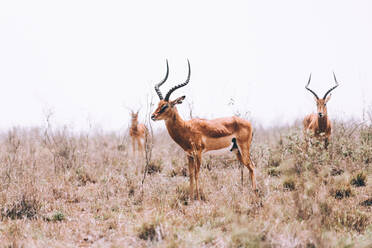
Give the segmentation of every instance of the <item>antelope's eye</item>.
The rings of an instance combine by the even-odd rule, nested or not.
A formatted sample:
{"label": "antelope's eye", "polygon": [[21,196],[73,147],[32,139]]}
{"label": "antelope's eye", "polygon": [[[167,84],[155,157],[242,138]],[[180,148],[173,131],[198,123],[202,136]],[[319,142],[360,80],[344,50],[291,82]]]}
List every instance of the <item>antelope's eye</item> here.
{"label": "antelope's eye", "polygon": [[164,105],[159,111],[159,113],[161,113],[165,111],[168,107],[168,105]]}

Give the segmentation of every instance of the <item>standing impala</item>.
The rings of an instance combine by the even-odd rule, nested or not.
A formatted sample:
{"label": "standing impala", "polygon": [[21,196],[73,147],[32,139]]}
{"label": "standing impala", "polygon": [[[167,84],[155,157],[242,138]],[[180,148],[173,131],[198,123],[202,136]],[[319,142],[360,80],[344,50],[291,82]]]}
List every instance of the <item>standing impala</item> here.
{"label": "standing impala", "polygon": [[316,138],[320,139],[324,139],[324,146],[327,150],[331,133],[331,123],[328,117],[326,104],[330,99],[332,95],[326,96],[339,85],[336,78],[335,74],[333,73],[334,78],[336,85],[328,90],[323,97],[320,99],[315,92],[308,88],[309,84],[311,80],[311,73],[308,82],[305,88],[309,91],[315,96],[315,100],[317,105],[317,114],[314,113],[306,116],[303,122],[304,128],[304,132],[306,147],[307,149],[308,141],[308,132],[310,131]]}
{"label": "standing impala", "polygon": [[[188,76],[185,82],[175,86],[169,90],[164,99],[159,88],[166,80],[167,76],[161,82],[155,85],[155,90],[159,97],[160,101],[157,108],[151,116],[151,120],[164,120],[169,134],[174,141],[185,151],[187,155],[190,179],[190,198],[194,200],[194,180],[196,189],[196,198],[200,200],[198,181],[198,176],[200,168],[202,153],[213,150],[229,147],[232,141],[233,145],[232,150],[234,150],[239,161],[245,165],[249,169],[253,189],[256,190],[254,171],[254,166],[250,158],[250,146],[252,138],[252,128],[250,122],[241,118],[234,116],[209,120],[196,118],[186,121],[179,115],[176,106],[177,104],[181,104],[185,97],[184,95],[173,100],[169,99],[173,92],[189,83],[191,70],[189,60],[188,62]],[[169,70],[167,61],[167,75]]]}
{"label": "standing impala", "polygon": [[135,148],[135,144],[137,141],[138,149],[141,153],[143,149],[142,140],[145,142],[145,138],[148,132],[148,131],[145,125],[143,124],[139,124],[138,121],[138,117],[139,109],[137,112],[133,112],[131,109],[131,121],[130,134],[132,141],[132,146],[134,155],[136,151]]}

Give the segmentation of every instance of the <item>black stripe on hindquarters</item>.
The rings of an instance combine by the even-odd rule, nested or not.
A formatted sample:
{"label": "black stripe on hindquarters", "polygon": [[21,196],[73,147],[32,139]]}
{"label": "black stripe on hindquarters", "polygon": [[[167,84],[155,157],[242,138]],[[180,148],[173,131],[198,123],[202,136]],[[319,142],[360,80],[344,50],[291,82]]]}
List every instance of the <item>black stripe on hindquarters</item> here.
{"label": "black stripe on hindquarters", "polygon": [[235,150],[236,148],[238,151],[238,147],[236,142],[236,138],[232,138],[232,141],[233,145],[231,149],[230,150],[231,152]]}

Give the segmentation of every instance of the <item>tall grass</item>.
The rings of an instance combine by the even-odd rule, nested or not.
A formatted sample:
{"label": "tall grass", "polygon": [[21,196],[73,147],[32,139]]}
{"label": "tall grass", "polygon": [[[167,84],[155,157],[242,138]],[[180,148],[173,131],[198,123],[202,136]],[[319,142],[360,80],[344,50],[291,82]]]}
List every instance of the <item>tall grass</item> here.
{"label": "tall grass", "polygon": [[[140,157],[133,157],[126,134],[92,131],[88,134],[79,134],[67,128],[55,128],[49,125],[45,128],[14,128],[0,134],[0,245],[6,247],[164,247],[368,247],[372,244],[371,187],[372,141],[372,125],[350,121],[337,121],[334,125],[330,146],[326,151],[316,142],[305,152],[300,125],[256,130],[252,146],[252,157],[256,165],[258,196],[252,191],[246,170],[243,187],[240,182],[239,166],[233,155],[227,151],[217,155],[204,155],[200,177],[202,200],[191,202],[188,198],[188,175],[185,154],[169,137],[166,131],[154,131],[151,161],[146,161],[144,154]],[[147,177],[141,186],[146,163],[150,166]]]}

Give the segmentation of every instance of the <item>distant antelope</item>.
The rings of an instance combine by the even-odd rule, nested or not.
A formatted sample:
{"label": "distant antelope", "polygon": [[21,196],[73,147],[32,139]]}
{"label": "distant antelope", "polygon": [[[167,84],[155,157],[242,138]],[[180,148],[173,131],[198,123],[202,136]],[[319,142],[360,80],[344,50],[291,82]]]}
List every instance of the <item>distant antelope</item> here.
{"label": "distant antelope", "polygon": [[132,141],[132,146],[134,155],[136,151],[135,146],[135,144],[137,141],[138,149],[141,153],[143,149],[142,141],[145,142],[145,138],[148,132],[148,131],[145,125],[144,124],[140,124],[138,123],[138,119],[139,109],[137,112],[133,112],[131,109],[131,121],[130,134]]}
{"label": "distant antelope", "polygon": [[331,99],[331,93],[327,98],[327,95],[339,85],[336,78],[335,74],[333,73],[334,78],[336,85],[328,90],[323,97],[320,99],[315,92],[308,88],[311,80],[311,74],[310,74],[308,82],[305,88],[312,93],[315,97],[317,108],[317,114],[314,113],[306,116],[303,122],[304,128],[304,132],[306,147],[307,149],[308,141],[308,132],[310,131],[316,138],[320,139],[324,139],[324,146],[327,150],[331,133],[331,123],[328,117],[326,104]]}
{"label": "distant antelope", "polygon": [[200,199],[198,181],[198,176],[201,163],[202,153],[209,151],[228,147],[233,144],[232,150],[236,153],[238,160],[247,167],[250,172],[252,187],[256,191],[254,171],[254,166],[250,158],[250,147],[252,139],[252,125],[246,120],[234,116],[209,120],[196,118],[186,121],[184,121],[177,111],[176,105],[182,103],[186,96],[179,97],[172,101],[169,99],[172,93],[179,88],[183,87],[189,83],[191,71],[189,60],[188,63],[188,76],[185,82],[175,86],[169,90],[164,99],[159,88],[166,80],[169,72],[168,61],[167,62],[167,70],[166,77],[159,83],[155,85],[155,90],[159,97],[160,101],[157,108],[151,116],[151,120],[164,120],[169,134],[174,141],[185,151],[187,155],[190,179],[190,198],[194,200],[194,179],[196,187],[196,196],[199,201]]}

